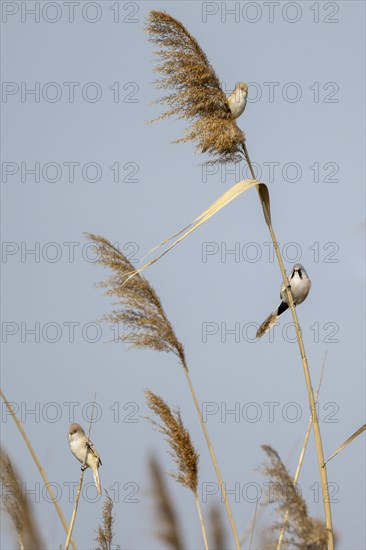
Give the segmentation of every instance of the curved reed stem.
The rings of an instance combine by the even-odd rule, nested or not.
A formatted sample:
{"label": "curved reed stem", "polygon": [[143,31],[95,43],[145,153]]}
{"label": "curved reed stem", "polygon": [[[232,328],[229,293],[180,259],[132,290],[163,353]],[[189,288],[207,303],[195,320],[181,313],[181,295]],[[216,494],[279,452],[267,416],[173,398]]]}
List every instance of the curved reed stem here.
{"label": "curved reed stem", "polygon": [[[289,284],[278,243],[271,223],[267,223],[273,243],[286,291],[288,303],[291,309],[292,314],[296,331],[297,337],[306,384],[313,428],[317,454],[319,472],[321,481],[323,500],[325,519],[328,536],[328,550],[334,550],[333,531],[331,508],[328,487],[327,472],[325,462],[321,435],[316,408],[316,404],[306,355],[299,323]],[[255,180],[255,174],[250,159],[245,142],[244,141],[243,146],[244,154],[252,176]],[[266,217],[270,220],[268,211]],[[262,208],[266,209],[265,204]]]}
{"label": "curved reed stem", "polygon": [[[14,410],[1,389],[0,390],[0,394],[5,403],[7,408],[12,416],[25,442],[36,465],[39,471],[44,482],[48,492],[55,506],[58,515],[66,532],[68,532],[68,526],[64,516],[53,491],[52,487],[49,482],[44,470],[28,438],[21,422],[16,415]],[[77,550],[76,546],[73,540],[71,538],[71,543],[74,550]]]}
{"label": "curved reed stem", "polygon": [[206,426],[204,422],[200,406],[191,380],[188,369],[185,364],[183,367],[186,377],[195,405],[199,418],[204,434],[209,451],[213,464],[218,480],[220,487],[221,493],[222,495],[233,534],[235,542],[236,549],[239,550],[241,549],[238,535],[228,499],[225,487],[212,445]]}

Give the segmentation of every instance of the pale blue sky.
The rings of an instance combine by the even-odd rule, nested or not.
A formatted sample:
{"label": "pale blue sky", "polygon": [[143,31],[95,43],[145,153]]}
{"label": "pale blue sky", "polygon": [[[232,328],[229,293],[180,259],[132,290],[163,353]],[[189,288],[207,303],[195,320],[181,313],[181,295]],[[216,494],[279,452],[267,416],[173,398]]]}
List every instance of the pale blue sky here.
{"label": "pale blue sky", "polygon": [[[112,344],[113,332],[108,326],[92,324],[111,308],[111,300],[92,284],[108,274],[94,264],[83,233],[87,231],[104,235],[138,260],[153,246],[188,223],[242,176],[243,166],[207,171],[191,144],[170,145],[184,130],[182,122],[172,120],[146,125],[160,110],[150,103],[160,95],[153,85],[152,49],[143,30],[149,9],[164,9],[182,21],[203,47],[228,93],[238,80],[249,82],[249,103],[238,123],[246,133],[249,152],[270,189],[273,223],[289,269],[300,260],[314,283],[308,299],[298,310],[314,386],[326,351],[328,360],[320,396],[319,413],[326,457],[365,422],[364,334],[365,114],[364,2],[139,2],[80,2],[72,12],[65,2],[2,2],[2,307],[3,339],[1,387],[23,418],[29,436],[50,479],[59,485],[60,504],[68,521],[72,512],[67,483],[78,482],[80,468],[66,445],[70,410],[74,407],[74,420],[87,427],[85,412],[96,390],[101,419],[92,428],[92,438],[102,457],[101,482],[116,499],[116,540],[124,549],[161,548],[153,533],[155,529],[147,464],[148,453],[156,453],[167,470],[173,466],[161,437],[140,417],[147,414],[143,392],[147,387],[179,407],[200,455],[200,493],[216,480],[186,383],[174,356],[126,349],[123,344]],[[257,483],[264,495],[264,477],[257,471],[264,458],[261,444],[273,445],[294,474],[308,420],[307,394],[297,346],[292,342],[291,316],[285,313],[270,342],[269,335],[253,343],[254,323],[260,323],[278,303],[281,274],[271,256],[270,239],[254,189],[241,196],[145,273],[158,293],[185,349],[194,385],[207,413],[207,426],[228,488],[241,491],[238,503],[234,493],[229,498],[240,533],[250,524],[255,505],[242,495],[247,483]],[[362,436],[329,464],[328,476],[334,490],[333,517],[341,549],[365,549],[364,440]],[[14,461],[29,490],[35,490],[37,516],[50,549],[64,543],[65,535],[52,505],[43,499],[41,479],[12,420],[4,418],[2,444]],[[181,516],[187,548],[202,546],[194,502],[189,492],[168,480]],[[313,515],[322,517],[314,442],[312,437],[299,483]],[[93,548],[94,531],[101,515],[101,502],[81,501],[74,533],[78,548]],[[2,548],[14,548],[8,529],[2,529]],[[265,510],[257,528],[267,525],[271,518]],[[208,495],[203,514],[219,498]],[[236,15],[224,11],[238,5]],[[225,414],[234,408],[241,415]]]}

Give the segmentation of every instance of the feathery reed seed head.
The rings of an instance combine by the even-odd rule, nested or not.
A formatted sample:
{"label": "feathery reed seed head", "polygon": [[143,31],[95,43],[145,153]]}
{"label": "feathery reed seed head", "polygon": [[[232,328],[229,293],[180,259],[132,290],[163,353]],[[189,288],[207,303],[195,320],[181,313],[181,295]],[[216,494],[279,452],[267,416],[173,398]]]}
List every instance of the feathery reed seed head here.
{"label": "feathery reed seed head", "polygon": [[279,532],[282,527],[284,514],[288,511],[288,519],[286,527],[287,536],[283,541],[283,547],[300,550],[327,550],[327,533],[324,524],[317,520],[309,516],[307,506],[304,500],[294,484],[293,480],[278,454],[271,446],[263,445],[263,449],[269,457],[269,463],[265,465],[263,469],[265,474],[269,476],[274,482],[274,495],[271,494],[271,502],[275,502],[276,506],[275,511],[279,514],[280,519],[273,527],[274,531]]}
{"label": "feathery reed seed head", "polygon": [[193,445],[188,430],[184,427],[179,409],[172,411],[162,398],[151,391],[146,391],[145,393],[148,406],[161,419],[161,425],[149,418],[147,420],[157,427],[158,431],[165,435],[171,449],[171,454],[178,467],[178,472],[170,474],[173,478],[184,486],[188,488],[197,496],[198,474],[198,468],[199,456]]}
{"label": "feathery reed seed head", "polygon": [[236,124],[229,108],[226,96],[218,78],[206,55],[201,48],[196,40],[188,31],[181,22],[164,12],[160,11],[150,11],[146,28],[150,40],[160,48],[155,52],[160,61],[154,70],[163,76],[154,83],[159,88],[171,89],[171,93],[161,98],[155,102],[167,106],[168,110],[154,120],[160,120],[174,115],[178,118],[188,120],[191,124],[187,129],[183,138],[177,139],[175,143],[187,141],[192,141],[196,143],[196,147],[199,152],[206,153],[212,157],[208,164],[217,163],[238,162],[243,159],[243,152],[242,147],[246,137]]}
{"label": "feathery reed seed head", "polygon": [[119,308],[104,316],[103,320],[113,323],[118,323],[132,330],[128,333],[120,336],[120,340],[130,343],[132,347],[153,349],[157,351],[172,352],[177,355],[183,367],[187,368],[183,346],[176,337],[174,330],[166,315],[159,298],[154,289],[146,279],[138,274],[126,281],[128,277],[135,269],[126,257],[105,238],[91,234],[87,234],[88,239],[94,242],[98,253],[98,263],[111,269],[113,273],[107,280],[98,285],[107,289],[107,294],[116,297]]}
{"label": "feathery reed seed head", "polygon": [[[98,526],[96,539],[95,539],[98,544],[97,548],[94,550],[112,550],[114,535],[113,526],[114,528],[114,520],[115,520],[113,512],[113,501],[107,492],[106,499],[103,504],[102,516],[103,524]],[[116,550],[120,550],[120,544],[114,547]]]}

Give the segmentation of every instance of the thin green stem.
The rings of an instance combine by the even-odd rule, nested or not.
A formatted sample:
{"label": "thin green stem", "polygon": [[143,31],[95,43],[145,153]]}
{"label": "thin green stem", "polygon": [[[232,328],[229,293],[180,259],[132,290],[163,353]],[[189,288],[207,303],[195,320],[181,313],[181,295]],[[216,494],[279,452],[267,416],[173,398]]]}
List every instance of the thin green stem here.
{"label": "thin green stem", "polygon": [[[321,435],[316,408],[316,404],[306,355],[299,323],[289,284],[278,243],[271,223],[268,224],[269,229],[284,283],[288,302],[291,309],[296,331],[298,344],[300,352],[307,390],[313,428],[314,432],[318,463],[319,472],[321,481],[323,500],[325,519],[328,536],[328,550],[334,550],[332,516],[331,511],[326,466],[324,460],[324,455]],[[250,159],[245,142],[244,141],[243,146],[244,154],[252,176],[255,180],[255,174]],[[267,219],[270,220],[269,213],[267,210]],[[262,203],[263,209],[266,210],[266,205]]]}

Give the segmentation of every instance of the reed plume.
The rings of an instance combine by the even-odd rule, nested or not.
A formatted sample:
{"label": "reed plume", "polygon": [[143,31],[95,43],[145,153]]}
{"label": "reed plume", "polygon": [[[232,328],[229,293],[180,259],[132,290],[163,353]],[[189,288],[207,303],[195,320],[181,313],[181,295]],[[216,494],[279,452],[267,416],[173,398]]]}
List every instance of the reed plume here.
{"label": "reed plume", "polygon": [[151,349],[156,351],[173,352],[180,360],[182,365],[186,367],[186,363],[183,346],[176,337],[174,330],[166,315],[159,298],[152,286],[144,277],[138,275],[127,281],[128,275],[135,270],[125,255],[116,248],[106,238],[88,233],[87,238],[95,243],[98,254],[98,263],[111,269],[113,273],[106,281],[99,283],[100,287],[109,289],[105,293],[118,299],[117,303],[119,307],[103,317],[104,321],[120,324],[131,331],[120,335],[121,340],[128,343],[133,347]]}
{"label": "reed plume", "polygon": [[151,391],[146,391],[145,393],[148,406],[161,419],[161,425],[152,419],[148,419],[166,438],[171,449],[171,454],[178,467],[178,471],[170,474],[176,481],[192,491],[195,495],[197,493],[198,479],[198,468],[199,456],[194,447],[188,430],[184,426],[179,409],[172,411],[162,398]]}
{"label": "reed plume", "polygon": [[226,532],[223,521],[222,515],[219,507],[215,505],[210,508],[209,514],[211,531],[212,535],[212,540],[213,544],[212,547],[216,550],[224,550],[228,548],[226,537]]}
{"label": "reed plume", "polygon": [[115,518],[113,512],[113,501],[107,492],[106,500],[103,505],[102,516],[102,525],[98,526],[96,539],[95,539],[98,544],[95,550],[111,550],[115,547],[115,550],[120,550],[120,545],[114,546],[113,542],[114,536],[114,530],[113,532]]}
{"label": "reed plume", "polygon": [[153,485],[153,492],[155,499],[155,503],[156,517],[159,527],[156,534],[160,541],[165,545],[174,550],[183,550],[185,547],[182,537],[178,518],[172,500],[165,482],[162,470],[160,465],[156,458],[151,457],[149,461],[150,473]]}
{"label": "reed plume", "polygon": [[154,120],[159,120],[172,116],[187,120],[191,123],[186,130],[184,138],[176,139],[175,143],[187,141],[192,141],[196,143],[196,147],[199,152],[206,153],[211,157],[210,163],[217,163],[238,162],[243,159],[242,147],[245,140],[245,136],[236,123],[230,111],[225,94],[218,78],[206,55],[201,48],[196,40],[188,31],[181,22],[164,12],[160,11],[150,11],[146,30],[149,35],[149,40],[160,48],[155,52],[159,59],[159,63],[154,70],[163,76],[155,82],[158,88],[169,88],[171,93],[155,101],[168,107],[168,110]]}
{"label": "reed plume", "polygon": [[199,456],[193,445],[189,432],[185,427],[182,420],[180,410],[176,408],[172,411],[165,401],[159,396],[148,390],[145,393],[147,403],[149,407],[160,419],[160,423],[153,419],[147,418],[165,437],[171,449],[170,453],[178,468],[176,472],[170,472],[170,476],[183,486],[191,490],[194,496],[198,512],[205,546],[206,550],[208,549],[207,536],[198,495],[198,470]]}
{"label": "reed plume", "polygon": [[0,449],[0,476],[2,487],[2,507],[10,518],[15,532],[16,533],[19,546],[22,550],[38,550],[44,547],[32,514],[31,508],[22,490],[18,475],[9,457]]}
{"label": "reed plume", "polygon": [[277,533],[282,529],[283,521],[282,522],[283,514],[287,512],[286,534],[282,542],[282,547],[300,550],[327,550],[328,546],[327,540],[328,536],[325,525],[320,521],[309,516],[307,506],[288,471],[277,452],[270,446],[266,445],[262,446],[268,457],[268,462],[264,467],[264,473],[271,478],[272,482],[269,497],[269,502],[274,504],[276,513],[279,515],[279,521],[276,521],[271,530]]}

